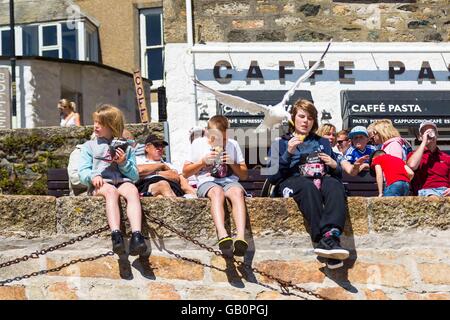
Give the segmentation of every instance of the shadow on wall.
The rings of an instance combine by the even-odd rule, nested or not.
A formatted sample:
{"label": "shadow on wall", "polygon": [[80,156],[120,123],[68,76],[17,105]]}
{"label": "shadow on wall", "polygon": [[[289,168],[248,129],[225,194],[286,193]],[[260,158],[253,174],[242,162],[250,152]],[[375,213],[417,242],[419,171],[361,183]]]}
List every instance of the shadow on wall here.
{"label": "shadow on wall", "polygon": [[31,104],[32,108],[32,120],[26,124],[30,127],[55,126],[59,126],[59,113],[56,106],[60,98],[61,93],[60,74],[61,68],[59,64],[51,63],[47,63],[39,61],[33,61],[32,66],[32,77],[30,83],[33,89],[33,96]]}

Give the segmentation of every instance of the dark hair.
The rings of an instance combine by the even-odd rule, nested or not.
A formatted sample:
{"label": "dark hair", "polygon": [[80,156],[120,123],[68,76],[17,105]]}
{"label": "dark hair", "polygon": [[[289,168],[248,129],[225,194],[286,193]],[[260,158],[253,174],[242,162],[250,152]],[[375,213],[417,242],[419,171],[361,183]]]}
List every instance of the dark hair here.
{"label": "dark hair", "polygon": [[371,176],[375,176],[375,171],[373,167],[372,169],[372,165],[373,159],[379,156],[386,154],[387,153],[383,150],[377,150],[372,153],[371,154],[369,158],[369,168]]}

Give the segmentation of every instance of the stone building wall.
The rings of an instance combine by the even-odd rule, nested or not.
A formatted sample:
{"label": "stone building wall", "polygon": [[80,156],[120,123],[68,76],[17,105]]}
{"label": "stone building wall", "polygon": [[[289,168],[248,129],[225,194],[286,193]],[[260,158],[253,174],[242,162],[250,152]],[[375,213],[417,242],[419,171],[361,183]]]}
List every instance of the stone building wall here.
{"label": "stone building wall", "polygon": [[[69,128],[53,127],[30,129],[0,130],[0,192],[4,194],[35,195],[43,195],[47,194],[47,170],[50,168],[62,168],[67,167],[69,156],[77,144],[83,143],[90,138],[92,131],[92,126],[87,127]],[[148,125],[127,125],[127,127],[134,135],[138,141],[142,143],[150,132],[154,132],[163,136],[163,129],[162,124],[153,123]]]}
{"label": "stone building wall", "polygon": [[[450,9],[448,0],[424,0],[377,3],[381,1],[365,1],[365,3],[352,3],[353,1],[344,1],[318,0],[314,1],[302,0],[193,0],[195,42],[225,42],[324,41],[332,37],[335,41],[403,42],[450,41],[450,20],[448,16]],[[165,37],[167,43],[185,42],[185,27],[184,0],[164,0]]]}

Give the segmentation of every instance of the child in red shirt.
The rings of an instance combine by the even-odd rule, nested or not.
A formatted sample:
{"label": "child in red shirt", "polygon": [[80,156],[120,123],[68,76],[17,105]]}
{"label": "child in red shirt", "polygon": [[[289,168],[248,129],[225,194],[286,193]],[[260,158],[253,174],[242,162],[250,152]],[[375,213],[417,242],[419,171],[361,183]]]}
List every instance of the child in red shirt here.
{"label": "child in red shirt", "polygon": [[[386,154],[386,152],[382,150],[377,150],[370,156],[370,168],[375,170],[376,177],[379,193],[379,197],[383,196],[406,196],[409,194],[410,182],[415,173],[406,165],[404,161],[399,158]],[[383,176],[384,174],[385,186],[383,191]]]}

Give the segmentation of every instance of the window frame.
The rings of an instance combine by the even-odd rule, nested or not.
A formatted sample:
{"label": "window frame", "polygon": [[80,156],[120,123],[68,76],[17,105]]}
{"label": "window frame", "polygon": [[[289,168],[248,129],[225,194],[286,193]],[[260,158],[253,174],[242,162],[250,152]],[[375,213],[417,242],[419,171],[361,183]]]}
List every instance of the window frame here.
{"label": "window frame", "polygon": [[[57,22],[59,23],[49,23],[39,24],[38,31],[39,29],[38,33],[39,43],[38,41],[39,49],[39,56],[44,57],[42,52],[49,51],[58,50],[58,59],[62,59],[62,30],[61,22]],[[56,26],[57,30],[57,43],[56,45],[44,46],[43,43],[43,28],[47,27],[51,27],[52,26]]]}
{"label": "window frame", "polygon": [[[144,78],[148,78],[149,74],[147,56],[147,51],[153,49],[162,49],[162,58],[163,70],[162,79],[158,80],[152,80],[154,86],[158,87],[163,85],[165,79],[164,65],[165,55],[164,34],[163,7],[157,7],[155,8],[151,8],[143,9],[139,11],[140,35],[140,51],[141,73]],[[157,45],[147,46],[146,21],[146,16],[151,13],[155,13],[159,14],[160,18],[161,31],[161,44]]]}
{"label": "window frame", "polygon": [[[84,47],[85,53],[84,60],[86,61],[99,62],[99,42],[98,44],[99,39],[98,28],[93,25],[87,21],[85,19],[84,24]],[[89,42],[89,34],[93,34],[95,36],[94,40],[95,48],[94,46],[95,51],[96,59],[92,59],[92,57],[90,57],[90,49],[92,49]]]}

